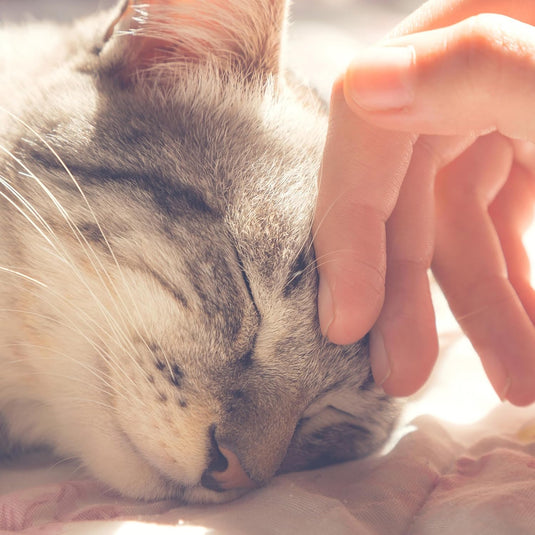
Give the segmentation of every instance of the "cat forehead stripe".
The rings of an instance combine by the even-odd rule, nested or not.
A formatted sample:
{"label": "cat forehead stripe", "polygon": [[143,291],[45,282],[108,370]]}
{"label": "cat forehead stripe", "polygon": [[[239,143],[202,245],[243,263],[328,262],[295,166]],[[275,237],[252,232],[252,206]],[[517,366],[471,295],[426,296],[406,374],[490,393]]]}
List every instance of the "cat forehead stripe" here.
{"label": "cat forehead stripe", "polygon": [[184,307],[187,308],[189,307],[189,303],[185,293],[180,290],[155,271],[147,266],[143,267],[160,285],[163,289]]}
{"label": "cat forehead stripe", "polygon": [[[131,170],[119,170],[111,168],[81,166],[71,162],[67,162],[70,173],[74,176],[83,190],[85,186],[104,185],[109,182],[133,186],[149,194],[153,201],[163,212],[176,217],[183,215],[187,216],[194,210],[205,216],[221,217],[221,214],[217,207],[211,205],[200,190],[190,185],[180,182],[180,177],[165,177],[156,173],[136,173]],[[32,160],[46,168],[59,171],[62,175],[66,173],[64,165],[46,151],[42,152],[35,149],[31,151]],[[73,191],[78,192],[77,186],[69,182],[64,186]]]}

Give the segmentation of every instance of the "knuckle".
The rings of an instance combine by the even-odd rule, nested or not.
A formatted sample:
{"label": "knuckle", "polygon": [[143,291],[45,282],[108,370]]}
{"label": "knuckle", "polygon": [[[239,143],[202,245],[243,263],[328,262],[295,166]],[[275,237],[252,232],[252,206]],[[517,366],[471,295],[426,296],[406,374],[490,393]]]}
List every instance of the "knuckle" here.
{"label": "knuckle", "polygon": [[494,16],[485,14],[471,17],[464,22],[462,36],[459,42],[459,49],[461,60],[464,64],[468,82],[476,97],[481,97],[481,88],[482,84],[489,87],[496,81],[495,73],[499,68],[497,62],[501,62],[501,51],[499,46],[501,30],[496,24]]}
{"label": "knuckle", "polygon": [[460,38],[457,43],[457,51],[465,69],[467,82],[472,90],[472,96],[480,103],[485,96],[501,97],[510,98],[512,74],[520,74],[526,71],[526,61],[530,62],[534,52],[531,47],[526,48],[526,42],[516,26],[507,18],[497,14],[486,13],[476,15],[467,19],[460,24]]}
{"label": "knuckle", "polygon": [[495,56],[503,50],[503,46],[507,40],[507,34],[504,30],[502,17],[492,14],[480,14],[467,18],[461,25],[461,45],[465,47],[467,64],[476,67],[487,61],[496,60]]}

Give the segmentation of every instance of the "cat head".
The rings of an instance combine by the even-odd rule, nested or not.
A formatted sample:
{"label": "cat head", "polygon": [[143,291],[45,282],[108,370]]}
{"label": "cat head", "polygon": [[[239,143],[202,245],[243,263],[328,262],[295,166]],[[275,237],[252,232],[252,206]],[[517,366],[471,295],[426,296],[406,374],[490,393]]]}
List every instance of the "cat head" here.
{"label": "cat head", "polygon": [[47,110],[33,130],[52,132],[45,142],[23,148],[36,173],[68,214],[63,214],[36,184],[25,193],[41,206],[62,247],[41,243],[36,248],[34,272],[46,288],[40,289],[49,314],[61,319],[48,325],[50,337],[61,342],[49,364],[56,372],[47,379],[54,416],[52,433],[57,451],[78,457],[95,476],[123,494],[144,498],[181,497],[190,501],[222,501],[266,482],[277,472],[316,467],[369,454],[386,440],[396,414],[391,402],[373,386],[365,341],[343,347],[330,344],[320,333],[316,307],[318,281],[311,232],[317,188],[316,180],[326,128],[324,107],[310,91],[295,83],[281,65],[287,6],[283,0],[164,0],[143,2],[124,1],[114,14],[81,23],[77,30],[85,36],[72,61],[43,90]]}

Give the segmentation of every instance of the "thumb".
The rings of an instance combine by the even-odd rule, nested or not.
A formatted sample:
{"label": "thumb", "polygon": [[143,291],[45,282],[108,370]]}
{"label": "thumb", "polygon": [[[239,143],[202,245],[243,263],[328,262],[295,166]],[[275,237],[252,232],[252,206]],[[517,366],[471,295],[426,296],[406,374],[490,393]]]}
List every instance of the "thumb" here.
{"label": "thumb", "polygon": [[344,89],[347,103],[352,110],[377,126],[398,131],[416,131],[423,134],[450,134],[483,133],[496,130],[509,137],[535,140],[535,121],[527,119],[535,114],[535,101],[532,90],[535,85],[535,28],[520,21],[496,14],[481,14],[466,19],[454,25],[398,38],[388,42],[386,46],[371,49],[355,59],[346,72]]}

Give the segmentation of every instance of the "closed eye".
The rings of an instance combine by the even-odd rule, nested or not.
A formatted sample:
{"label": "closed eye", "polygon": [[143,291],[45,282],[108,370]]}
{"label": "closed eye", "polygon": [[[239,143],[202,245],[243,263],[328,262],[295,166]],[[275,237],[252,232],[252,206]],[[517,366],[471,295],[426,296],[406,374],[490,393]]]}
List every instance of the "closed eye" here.
{"label": "closed eye", "polygon": [[258,315],[260,315],[255,301],[254,295],[252,291],[251,285],[247,274],[241,258],[237,250],[235,250],[236,256],[238,261],[238,265],[246,288],[252,303]]}
{"label": "closed eye", "polygon": [[283,293],[285,297],[290,297],[293,292],[299,285],[310,264],[307,260],[307,256],[306,251],[302,251],[298,256],[291,267],[289,275],[285,285],[284,291]]}
{"label": "closed eye", "polygon": [[349,412],[339,408],[332,405],[328,405],[326,408],[331,410],[334,411],[334,412],[349,418],[354,419],[356,415]]}

